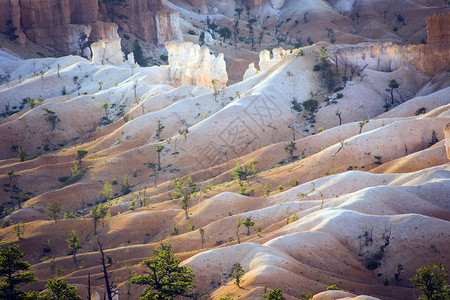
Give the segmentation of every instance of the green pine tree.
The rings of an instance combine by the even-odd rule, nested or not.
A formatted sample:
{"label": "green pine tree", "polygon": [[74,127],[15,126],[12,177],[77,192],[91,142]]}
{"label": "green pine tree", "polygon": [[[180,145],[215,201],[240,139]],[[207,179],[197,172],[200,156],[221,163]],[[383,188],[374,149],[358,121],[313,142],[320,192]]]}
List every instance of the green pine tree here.
{"label": "green pine tree", "polygon": [[54,278],[56,279],[49,279],[45,287],[50,293],[48,300],[81,300],[82,298],[76,294],[78,291],[76,286],[72,285],[70,286],[67,281],[66,281]]}
{"label": "green pine tree", "polygon": [[30,264],[21,260],[26,255],[19,251],[19,245],[16,244],[8,247],[7,249],[0,249],[0,274],[1,278],[0,287],[0,299],[9,300],[13,300],[26,299],[29,294],[22,291],[20,289],[23,284],[36,282],[37,280],[34,276],[34,272],[28,271],[30,268]]}
{"label": "green pine tree", "polygon": [[445,266],[439,263],[429,264],[429,265],[420,267],[417,271],[417,273],[414,277],[410,279],[415,285],[418,290],[422,293],[418,299],[421,300],[445,300],[450,299],[450,290],[449,286],[445,285],[445,281],[448,276]]}
{"label": "green pine tree", "polygon": [[180,262],[180,259],[175,257],[171,249],[171,244],[162,244],[154,250],[153,257],[145,260],[139,263],[147,267],[148,273],[131,279],[131,283],[140,286],[146,286],[140,299],[142,300],[151,299],[172,299],[176,296],[191,296],[194,294],[189,290],[194,287],[193,281],[194,277],[190,268],[179,266]]}
{"label": "green pine tree", "polygon": [[72,230],[70,233],[70,238],[66,240],[68,244],[68,248],[70,249],[70,253],[71,255],[72,253],[74,262],[77,263],[76,252],[77,254],[78,250],[82,248],[82,245],[79,238],[77,236],[75,230]]}

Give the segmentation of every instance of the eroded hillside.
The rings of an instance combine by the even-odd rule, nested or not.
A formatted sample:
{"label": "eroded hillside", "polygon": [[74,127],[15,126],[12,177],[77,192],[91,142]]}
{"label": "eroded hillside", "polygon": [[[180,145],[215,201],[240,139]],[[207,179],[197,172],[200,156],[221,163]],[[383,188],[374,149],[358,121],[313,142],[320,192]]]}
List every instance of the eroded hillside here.
{"label": "eroded hillside", "polygon": [[[97,237],[116,263],[111,269],[122,299],[137,299],[143,289],[127,288],[129,274],[144,272],[140,264],[161,241],[170,243],[185,265],[191,267],[196,276],[196,294],[219,299],[227,294],[235,298],[258,299],[264,286],[281,289],[287,299],[299,298],[309,291],[320,293],[333,284],[350,293],[328,291],[316,299],[331,299],[333,293],[353,297],[363,294],[383,299],[409,299],[417,296],[409,281],[419,266],[438,261],[449,266],[450,240],[450,175],[449,164],[450,82],[448,74],[430,66],[445,60],[449,47],[439,41],[424,48],[378,44],[336,45],[323,42],[302,48],[261,52],[258,67],[250,66],[243,81],[228,85],[224,57],[189,43],[168,44],[169,66],[139,67],[131,59],[120,66],[96,64],[76,56],[15,61],[3,56],[0,71],[10,77],[0,85],[1,114],[0,133],[0,198],[3,211],[0,238],[7,245],[19,243],[39,280],[31,288],[42,291],[47,279],[57,276],[77,285],[81,295],[87,295],[87,276],[100,277]],[[198,183],[185,208],[174,188],[175,178]],[[67,240],[73,228],[82,242],[77,264],[67,254]],[[110,214],[94,227],[91,209],[104,202]],[[241,289],[229,278],[232,266],[239,262],[245,271]],[[55,222],[46,211],[53,202],[61,204],[61,211]],[[104,292],[102,282],[94,280],[90,291]],[[443,51],[433,61],[422,54],[431,51]],[[23,222],[23,233],[17,234],[18,222]],[[246,226],[241,223],[247,218],[255,223]],[[236,169],[245,175],[238,179]]]}

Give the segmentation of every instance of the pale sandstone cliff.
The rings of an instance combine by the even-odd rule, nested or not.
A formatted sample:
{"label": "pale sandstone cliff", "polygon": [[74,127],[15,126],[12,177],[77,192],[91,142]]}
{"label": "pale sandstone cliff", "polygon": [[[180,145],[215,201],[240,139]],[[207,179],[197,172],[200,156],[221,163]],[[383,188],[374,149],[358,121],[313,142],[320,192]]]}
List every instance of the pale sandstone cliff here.
{"label": "pale sandstone cliff", "polygon": [[174,41],[166,43],[166,48],[168,52],[168,58],[170,70],[170,78],[176,86],[187,85],[195,85],[208,88],[214,88],[219,89],[225,87],[228,80],[227,72],[223,54],[221,53],[216,56],[210,53],[208,48],[200,46],[191,42],[183,42]]}

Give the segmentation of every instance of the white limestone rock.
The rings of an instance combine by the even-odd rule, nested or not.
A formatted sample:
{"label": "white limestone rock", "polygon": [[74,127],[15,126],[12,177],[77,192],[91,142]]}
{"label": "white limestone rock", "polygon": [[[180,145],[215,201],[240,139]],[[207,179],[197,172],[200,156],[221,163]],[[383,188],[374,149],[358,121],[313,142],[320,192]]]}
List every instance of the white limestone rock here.
{"label": "white limestone rock", "polygon": [[205,44],[211,45],[214,41],[214,40],[211,34],[207,31],[205,31],[205,36],[204,40]]}
{"label": "white limestone rock", "polygon": [[271,58],[270,53],[268,50],[264,50],[260,52],[260,62],[259,60],[260,71],[264,71],[269,69],[276,64],[281,61],[287,56],[293,53],[292,52],[291,50],[285,50],[281,48],[276,48],[272,50],[272,56]]}
{"label": "white limestone rock", "polygon": [[92,63],[93,62],[98,65],[103,65],[110,64],[118,66],[122,65],[124,61],[124,54],[121,49],[121,39],[117,33],[118,25],[109,23],[99,23],[100,26],[97,26],[96,31],[101,31],[102,35],[107,37],[91,44]]}
{"label": "white limestone rock", "polygon": [[278,10],[280,10],[283,6],[285,1],[283,0],[269,0],[269,2],[273,9]]}
{"label": "white limestone rock", "polygon": [[259,73],[259,70],[255,67],[254,63],[250,63],[248,68],[245,72],[243,76],[243,80],[245,80]]}
{"label": "white limestone rock", "polygon": [[112,40],[106,39],[95,42],[91,44],[92,60],[95,64],[102,65],[110,64],[118,66],[122,65],[124,59],[124,55],[121,49],[121,38],[113,39]]}
{"label": "white limestone rock", "polygon": [[131,52],[127,55],[127,58],[125,62],[125,63],[131,67],[140,67],[140,65],[135,61],[134,54],[135,53]]}
{"label": "white limestone rock", "polygon": [[214,88],[225,88],[228,80],[225,61],[223,54],[219,54],[217,57],[211,53],[207,47],[200,47],[199,45],[188,42],[172,41],[165,44],[168,52],[168,57],[171,80],[175,86],[188,85],[194,85],[209,88],[213,88],[212,81],[215,80]]}

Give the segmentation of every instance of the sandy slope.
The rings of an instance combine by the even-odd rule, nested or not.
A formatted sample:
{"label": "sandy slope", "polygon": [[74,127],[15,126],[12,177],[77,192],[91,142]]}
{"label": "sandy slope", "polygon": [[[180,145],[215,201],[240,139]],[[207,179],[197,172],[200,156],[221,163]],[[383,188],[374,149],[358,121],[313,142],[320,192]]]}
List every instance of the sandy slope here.
{"label": "sandy slope", "polygon": [[[322,102],[323,95],[335,98],[337,94],[327,92],[313,66],[317,63],[320,46],[304,47],[304,56],[289,55],[270,69],[219,91],[215,98],[212,90],[190,86],[175,87],[170,83],[168,67],[140,68],[97,66],[77,57],[51,58],[40,60],[10,61],[0,64],[1,70],[11,72],[12,83],[0,85],[0,107],[7,105],[21,111],[0,122],[0,183],[8,184],[7,171],[13,169],[19,175],[12,182],[33,195],[22,206],[7,217],[14,222],[25,221],[24,239],[18,241],[13,225],[0,230],[0,239],[9,244],[20,243],[40,280],[34,287],[41,290],[47,278],[52,278],[51,261],[40,261],[44,255],[55,259],[54,263],[66,271],[61,276],[85,290],[87,274],[99,275],[96,239],[99,235],[117,263],[113,269],[122,295],[126,294],[126,278],[131,271],[144,272],[136,263],[148,257],[160,241],[170,241],[185,265],[191,266],[196,275],[197,293],[208,293],[216,300],[228,293],[234,297],[257,299],[264,286],[281,288],[287,299],[295,299],[308,290],[318,294],[333,284],[350,293],[329,291],[318,295],[313,299],[335,299],[346,297],[353,299],[372,299],[364,294],[383,299],[408,299],[417,296],[408,281],[418,266],[437,261],[449,265],[449,226],[450,172],[442,129],[450,122],[449,78],[441,75],[431,79],[405,64],[393,72],[382,72],[368,68],[345,84],[337,103]],[[179,200],[171,200],[172,180],[190,174],[204,189],[192,198],[189,207],[190,224],[186,220]],[[104,183],[116,179],[110,215],[98,225],[98,235],[93,234],[94,225],[88,212],[100,196]],[[243,165],[256,161],[258,173],[242,184],[255,190],[250,197],[238,194],[239,186],[231,173],[238,160]],[[69,174],[77,149],[86,149],[90,152],[83,160],[84,167],[91,166],[77,183],[62,188],[58,178]],[[66,240],[71,229],[76,229],[84,245],[78,256],[82,269],[67,255]],[[399,94],[406,100],[384,113],[387,83],[394,78],[400,82]],[[391,235],[379,267],[374,270],[365,269],[364,259],[384,244],[381,234],[389,230]],[[61,203],[62,212],[78,212],[78,218],[60,220],[55,224],[45,212],[52,200]],[[300,103],[312,98],[320,101],[313,123],[306,112],[298,113],[291,108],[294,97]],[[242,289],[236,288],[230,277],[230,269],[239,261],[246,271]],[[26,106],[19,108],[24,97],[45,97],[44,104],[31,110]],[[12,146],[22,144],[29,157],[40,154],[37,158],[18,163]],[[53,130],[44,117],[45,109],[54,111],[60,119]],[[236,221],[247,217],[257,224],[248,231],[242,225],[236,234]],[[158,173],[147,163],[157,163],[157,145],[164,146],[161,156],[162,170]],[[132,186],[130,195],[122,195],[120,187],[127,173]],[[109,103],[111,124],[103,124],[104,111],[100,106],[105,102]],[[295,137],[296,148],[292,162],[284,147]],[[361,237],[366,229],[373,229],[373,243],[366,245]],[[7,207],[11,194],[3,189],[0,193],[1,204]],[[165,125],[159,141],[155,132],[157,118]],[[405,268],[398,281],[393,277],[399,263]],[[51,239],[51,253],[42,253],[43,243]],[[265,183],[271,183],[270,196],[263,196]],[[345,9],[346,1],[340,1],[332,5]],[[429,148],[434,130],[438,142]],[[96,281],[92,289],[102,291],[101,282]],[[137,299],[140,291],[133,289],[130,299]],[[342,111],[342,126],[335,114],[336,110]],[[427,109],[425,114],[415,115],[420,107]],[[368,119],[368,123],[361,128],[357,121]],[[45,70],[43,78],[32,71]],[[122,104],[125,115],[121,117],[118,106]],[[188,133],[183,137],[179,131],[186,129]],[[132,199],[135,203],[135,209],[130,209]],[[82,84],[78,95],[78,79]],[[203,241],[199,229],[204,228]],[[382,284],[386,278],[391,285]],[[294,177],[298,183],[289,183]],[[144,196],[147,203],[141,207]]]}

